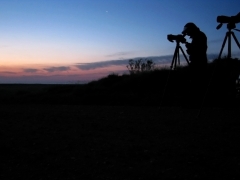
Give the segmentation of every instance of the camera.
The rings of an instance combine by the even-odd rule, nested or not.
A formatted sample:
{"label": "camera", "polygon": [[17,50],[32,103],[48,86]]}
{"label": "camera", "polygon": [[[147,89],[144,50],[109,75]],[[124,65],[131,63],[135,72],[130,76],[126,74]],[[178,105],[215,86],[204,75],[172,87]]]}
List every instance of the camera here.
{"label": "camera", "polygon": [[180,35],[182,34],[176,35],[169,34],[168,36],[167,34],[167,38],[170,42],[174,42],[174,40],[178,42],[185,43],[186,43],[186,39],[183,37],[186,35]]}
{"label": "camera", "polygon": [[236,25],[235,24],[240,22],[240,11],[238,14],[234,16],[229,16],[231,17],[227,16],[218,16],[217,18],[217,22],[220,23],[217,27],[217,29],[220,29],[221,28],[223,23],[227,23],[227,27],[228,29],[232,29],[236,28]]}
{"label": "camera", "polygon": [[227,16],[218,16],[217,18],[217,22],[220,23],[239,23],[240,21],[240,12],[235,16],[229,16],[231,17]]}

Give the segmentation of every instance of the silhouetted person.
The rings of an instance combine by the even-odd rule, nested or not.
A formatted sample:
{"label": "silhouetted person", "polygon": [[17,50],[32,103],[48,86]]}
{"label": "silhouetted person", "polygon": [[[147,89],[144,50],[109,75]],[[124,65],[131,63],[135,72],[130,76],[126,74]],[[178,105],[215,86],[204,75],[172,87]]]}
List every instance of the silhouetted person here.
{"label": "silhouetted person", "polygon": [[192,38],[192,42],[190,43],[186,43],[187,53],[189,54],[190,66],[195,69],[199,69],[199,70],[206,67],[207,63],[207,38],[205,34],[201,31],[200,30],[194,23],[190,22],[184,26],[184,29],[182,33],[183,35],[187,35],[191,37],[189,38]]}
{"label": "silhouetted person", "polygon": [[190,22],[184,26],[184,30],[182,32],[183,35],[187,35],[188,36],[192,39],[192,43],[186,43],[187,53],[189,54],[190,68],[189,80],[190,85],[188,91],[189,104],[191,104],[191,106],[198,106],[201,104],[201,100],[204,94],[204,93],[206,86],[206,78],[205,80],[207,63],[208,62],[207,57],[207,37],[194,23]]}

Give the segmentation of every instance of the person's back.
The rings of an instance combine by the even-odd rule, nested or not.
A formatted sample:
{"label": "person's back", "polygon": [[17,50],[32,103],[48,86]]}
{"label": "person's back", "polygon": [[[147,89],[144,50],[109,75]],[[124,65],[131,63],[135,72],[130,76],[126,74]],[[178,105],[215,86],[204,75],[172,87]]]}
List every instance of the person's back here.
{"label": "person's back", "polygon": [[191,36],[189,37],[193,39],[191,43],[186,43],[187,52],[189,55],[190,65],[189,63],[190,69],[189,79],[190,87],[192,87],[188,89],[188,97],[189,95],[188,103],[194,106],[194,103],[197,107],[200,103],[201,105],[201,100],[203,96],[204,92],[204,88],[206,85],[206,78],[207,56],[207,38],[205,34],[193,23],[187,23],[184,27],[183,33],[181,34]]}
{"label": "person's back", "polygon": [[195,24],[191,23],[187,23],[183,32],[183,34],[190,36],[192,38],[192,42],[186,44],[187,50],[188,55],[189,53],[190,66],[197,68],[204,68],[207,64],[207,42],[207,38],[205,34],[201,31],[200,30]]}
{"label": "person's back", "polygon": [[205,34],[203,32],[199,31],[197,32],[192,37],[192,41],[191,45],[189,49],[189,58],[191,62],[192,65],[200,66],[204,66],[206,65],[208,60],[207,59],[207,53],[206,55],[207,49],[207,38]]}

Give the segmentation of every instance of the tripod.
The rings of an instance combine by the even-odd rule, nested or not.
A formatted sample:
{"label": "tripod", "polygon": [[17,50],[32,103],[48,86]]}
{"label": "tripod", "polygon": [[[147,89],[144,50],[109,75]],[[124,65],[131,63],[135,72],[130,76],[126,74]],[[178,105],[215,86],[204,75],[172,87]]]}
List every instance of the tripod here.
{"label": "tripod", "polygon": [[[228,56],[226,57],[231,58],[231,35],[232,35],[235,41],[239,48],[240,50],[240,45],[233,31],[232,32],[232,28],[228,28],[228,33],[227,31],[221,48],[218,58],[219,59],[221,58],[222,52],[226,43],[226,42],[228,38]],[[240,30],[236,29],[233,30],[239,31],[240,31]]]}
{"label": "tripod", "polygon": [[177,62],[179,66],[180,64],[180,60],[179,49],[180,49],[185,58],[186,61],[189,65],[189,61],[181,46],[180,45],[180,40],[175,40],[176,42],[176,46],[173,57],[171,64],[169,73],[168,74],[165,86],[163,90],[162,99],[161,97],[162,101],[161,99],[161,103],[160,107],[162,105],[165,94],[167,90],[167,87],[169,82],[171,71],[172,70],[176,69],[177,64]]}
{"label": "tripod", "polygon": [[[226,33],[221,49],[219,54],[218,59],[221,59],[222,52],[226,43],[226,42],[228,38],[228,54],[227,58],[231,58],[231,35],[232,35],[235,41],[239,48],[240,50],[240,45],[234,33],[233,31],[232,33],[232,29],[238,31],[240,31],[240,30],[236,29],[233,28],[235,28],[235,24],[230,24],[230,23],[226,26],[228,27],[228,31]],[[203,106],[208,92],[213,79],[214,73],[215,75],[215,71],[217,68],[217,63],[214,67],[214,68],[211,75],[210,79],[208,83],[208,85],[206,89],[205,94],[202,101],[201,108],[199,110],[197,117],[199,117],[201,113],[202,109]],[[220,29],[222,25],[223,24],[219,24],[217,27],[217,29]]]}
{"label": "tripod", "polygon": [[177,64],[177,62],[179,66],[180,64],[180,60],[179,49],[180,49],[186,60],[189,65],[189,61],[181,46],[180,45],[180,41],[176,40],[176,47],[175,49],[173,58],[171,64],[170,69],[172,70],[176,69]]}

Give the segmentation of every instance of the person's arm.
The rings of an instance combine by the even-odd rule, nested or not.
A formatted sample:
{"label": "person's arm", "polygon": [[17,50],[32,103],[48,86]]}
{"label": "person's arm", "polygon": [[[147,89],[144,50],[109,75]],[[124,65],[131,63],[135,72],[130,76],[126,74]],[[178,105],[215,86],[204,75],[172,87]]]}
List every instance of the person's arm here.
{"label": "person's arm", "polygon": [[187,48],[186,52],[190,55],[191,55],[192,49],[192,44],[187,42],[185,44],[186,49]]}

